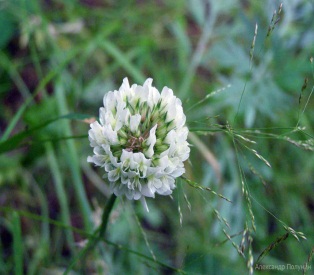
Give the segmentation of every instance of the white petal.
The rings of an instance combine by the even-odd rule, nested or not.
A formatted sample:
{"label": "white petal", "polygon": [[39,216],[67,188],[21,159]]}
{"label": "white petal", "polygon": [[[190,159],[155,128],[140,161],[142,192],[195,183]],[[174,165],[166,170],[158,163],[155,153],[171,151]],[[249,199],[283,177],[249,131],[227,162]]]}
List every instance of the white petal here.
{"label": "white petal", "polygon": [[150,183],[154,186],[155,189],[158,189],[162,187],[162,181],[158,178],[153,178]]}
{"label": "white petal", "polygon": [[149,184],[144,184],[142,187],[141,192],[144,196],[149,197],[155,197],[154,192],[155,194],[155,188],[151,188],[147,185]]}
{"label": "white petal", "polygon": [[91,128],[88,133],[89,135],[89,139],[92,147],[98,146],[104,143],[106,143],[106,141],[105,137],[103,133],[104,130],[102,126],[96,121],[91,124],[90,125]]}
{"label": "white petal", "polygon": [[175,178],[179,177],[180,176],[185,173],[185,169],[183,168],[178,168],[174,170],[170,175]]}
{"label": "white petal", "polygon": [[144,153],[146,157],[151,158],[153,156],[154,152],[153,148],[156,142],[156,134],[157,124],[152,128],[151,128],[149,137],[147,138],[146,143],[149,147],[148,148]]}
{"label": "white petal", "polygon": [[144,88],[150,88],[152,85],[153,79],[152,78],[148,78],[148,80],[147,78],[143,85]]}
{"label": "white petal", "polygon": [[103,126],[103,129],[104,127],[103,133],[106,139],[110,144],[114,145],[119,144],[118,135],[117,137],[117,132],[113,130],[110,124]]}
{"label": "white petal", "polygon": [[111,170],[108,174],[108,180],[113,182],[118,180],[120,177],[120,169],[118,166],[118,168]]}
{"label": "white petal", "polygon": [[135,97],[134,95],[134,100],[131,102],[136,103],[139,99],[141,103],[148,100],[150,90],[150,86],[149,85],[145,86],[145,82],[143,87],[141,86],[137,86],[134,91]]}
{"label": "white petal", "polygon": [[157,104],[160,98],[160,94],[156,88],[155,87],[151,87],[149,91],[148,100],[147,98],[148,105],[152,110],[153,106]]}
{"label": "white petal", "polygon": [[172,89],[168,88],[169,87],[164,87],[161,93],[161,97],[165,99],[169,99],[169,100],[173,97],[173,93]]}
{"label": "white petal", "polygon": [[141,119],[141,115],[139,114],[137,114],[130,117],[130,128],[131,132],[135,133],[138,129],[139,124]]}
{"label": "white petal", "polygon": [[131,200],[134,199],[134,194],[132,190],[128,189],[127,189],[125,193],[125,194],[127,198],[127,199]]}
{"label": "white petal", "polygon": [[117,111],[116,122],[117,120],[116,124],[115,131],[118,131],[123,125],[127,125],[128,123],[128,122],[130,115],[130,111],[127,109],[121,109],[118,113]]}
{"label": "white petal", "polygon": [[113,111],[116,105],[116,96],[114,92],[111,91],[106,94],[105,95],[103,100],[104,106],[104,108],[106,112]]}
{"label": "white petal", "polygon": [[127,90],[126,91],[130,90],[130,85],[127,77],[126,76],[123,80],[123,82],[119,90],[119,91],[123,90],[123,91]]}
{"label": "white petal", "polygon": [[101,155],[95,155],[91,157],[89,156],[87,159],[88,162],[93,163],[97,166],[102,166],[104,165],[106,160],[105,156]]}
{"label": "white petal", "polygon": [[136,200],[140,199],[142,196],[140,192],[136,191],[133,193],[133,199]]}

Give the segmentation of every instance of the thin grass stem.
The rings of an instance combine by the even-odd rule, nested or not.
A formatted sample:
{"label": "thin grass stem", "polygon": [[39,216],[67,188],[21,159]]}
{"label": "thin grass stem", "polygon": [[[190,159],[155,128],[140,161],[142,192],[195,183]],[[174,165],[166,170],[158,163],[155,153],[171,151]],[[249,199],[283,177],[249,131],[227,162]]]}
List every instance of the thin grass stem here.
{"label": "thin grass stem", "polygon": [[22,275],[23,273],[23,244],[21,228],[20,216],[17,212],[13,212],[12,218],[13,218],[12,224],[13,240],[13,246],[14,266],[14,274],[17,275]]}
{"label": "thin grass stem", "polygon": [[[83,183],[80,169],[80,165],[77,152],[75,146],[74,141],[71,139],[65,141],[66,149],[65,155],[72,175],[73,185],[82,214],[83,219],[86,230],[90,232],[92,227],[92,223],[90,219],[91,215],[91,210],[84,187]],[[56,85],[56,96],[59,108],[60,114],[64,114],[68,113],[68,109],[66,99],[65,91],[63,85],[63,84],[60,80]],[[62,121],[60,123],[63,130],[66,136],[73,136],[69,121]]]}
{"label": "thin grass stem", "polygon": [[[51,172],[55,186],[57,195],[61,210],[61,217],[64,224],[71,226],[70,211],[69,211],[67,195],[62,178],[60,169],[51,143],[47,143],[45,144],[46,154],[48,159],[48,163],[50,167]],[[68,245],[72,251],[73,253],[74,251],[74,238],[72,233],[70,230],[66,230],[65,232]]]}

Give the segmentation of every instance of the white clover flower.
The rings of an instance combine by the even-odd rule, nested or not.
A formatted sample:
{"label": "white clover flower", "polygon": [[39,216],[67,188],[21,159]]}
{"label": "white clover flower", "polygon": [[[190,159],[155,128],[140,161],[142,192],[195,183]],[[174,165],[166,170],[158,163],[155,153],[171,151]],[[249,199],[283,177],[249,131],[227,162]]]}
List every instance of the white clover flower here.
{"label": "white clover flower", "polygon": [[162,195],[169,195],[175,187],[175,179],[185,172],[183,162],[188,159],[190,151],[189,145],[187,141],[188,129],[185,125],[186,118],[183,112],[181,101],[173,95],[173,91],[165,86],[161,93],[152,85],[152,79],[148,78],[142,86],[134,84],[130,87],[128,80],[126,77],[119,90],[111,91],[104,96],[104,107],[100,108],[99,122],[94,122],[90,125],[89,136],[90,144],[93,148],[94,156],[88,157],[87,161],[101,167],[105,170],[105,176],[110,183],[111,191],[117,196],[125,195],[129,199],[142,199],[145,203],[145,197],[155,197],[155,193]]}

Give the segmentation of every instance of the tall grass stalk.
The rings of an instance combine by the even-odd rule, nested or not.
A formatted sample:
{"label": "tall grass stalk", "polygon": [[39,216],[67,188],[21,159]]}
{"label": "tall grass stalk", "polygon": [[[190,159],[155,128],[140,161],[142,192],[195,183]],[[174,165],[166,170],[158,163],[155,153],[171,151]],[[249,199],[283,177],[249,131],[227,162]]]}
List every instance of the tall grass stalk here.
{"label": "tall grass stalk", "polygon": [[[190,91],[192,84],[196,71],[202,60],[202,58],[206,50],[207,45],[212,35],[214,25],[216,21],[216,12],[214,6],[206,17],[206,20],[202,30],[202,32],[195,50],[192,56],[188,67],[184,76],[181,84],[179,88],[179,95],[182,100],[186,100]],[[213,6],[216,5],[212,2]]]}
{"label": "tall grass stalk", "polygon": [[[67,196],[66,188],[64,186],[64,182],[62,178],[62,176],[55,153],[53,147],[51,143],[45,143],[45,147],[48,160],[48,163],[50,167],[52,176],[54,182],[57,195],[61,210],[61,212],[62,222],[66,225],[71,226],[71,221],[69,208],[69,204]],[[65,230],[66,237],[68,245],[72,252],[74,252],[74,238],[72,232],[69,230]]]}
{"label": "tall grass stalk", "polygon": [[[64,156],[67,162],[71,172],[72,177],[72,181],[73,187],[76,193],[77,201],[80,207],[80,208],[85,227],[88,232],[91,232],[92,227],[91,214],[91,209],[85,191],[81,173],[77,150],[76,151],[74,140],[70,139],[65,141],[66,147],[65,146]],[[66,93],[64,88],[65,84],[59,80],[56,84],[56,89],[55,87],[57,102],[58,102],[59,110],[60,115],[69,113],[67,105],[66,97]],[[61,121],[60,124],[65,135],[66,136],[73,136],[70,124],[68,121]]]}

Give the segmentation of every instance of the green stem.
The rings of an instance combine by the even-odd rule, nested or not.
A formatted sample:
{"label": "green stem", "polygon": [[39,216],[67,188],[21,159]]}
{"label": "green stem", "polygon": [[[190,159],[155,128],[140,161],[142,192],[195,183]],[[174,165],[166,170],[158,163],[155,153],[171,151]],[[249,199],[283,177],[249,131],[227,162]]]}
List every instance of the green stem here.
{"label": "green stem", "polygon": [[22,275],[23,273],[23,245],[21,227],[20,217],[18,213],[17,212],[13,212],[13,220],[12,224],[13,238],[13,243],[14,263],[14,274],[17,275]]}
{"label": "green stem", "polygon": [[85,258],[86,254],[91,250],[94,249],[97,244],[104,236],[105,235],[109,219],[110,214],[112,210],[116,199],[116,195],[112,194],[108,201],[107,202],[103,213],[101,225],[95,230],[93,234],[90,238],[89,241],[85,247],[80,252],[71,262],[64,273],[64,275],[68,274],[72,269],[78,260],[82,258]]}
{"label": "green stem", "polygon": [[107,228],[107,227],[109,219],[109,216],[114,205],[116,198],[117,198],[115,194],[112,194],[108,201],[107,201],[103,214],[102,218],[102,222],[98,230],[99,230],[98,240],[99,238],[100,240],[105,233]]}

